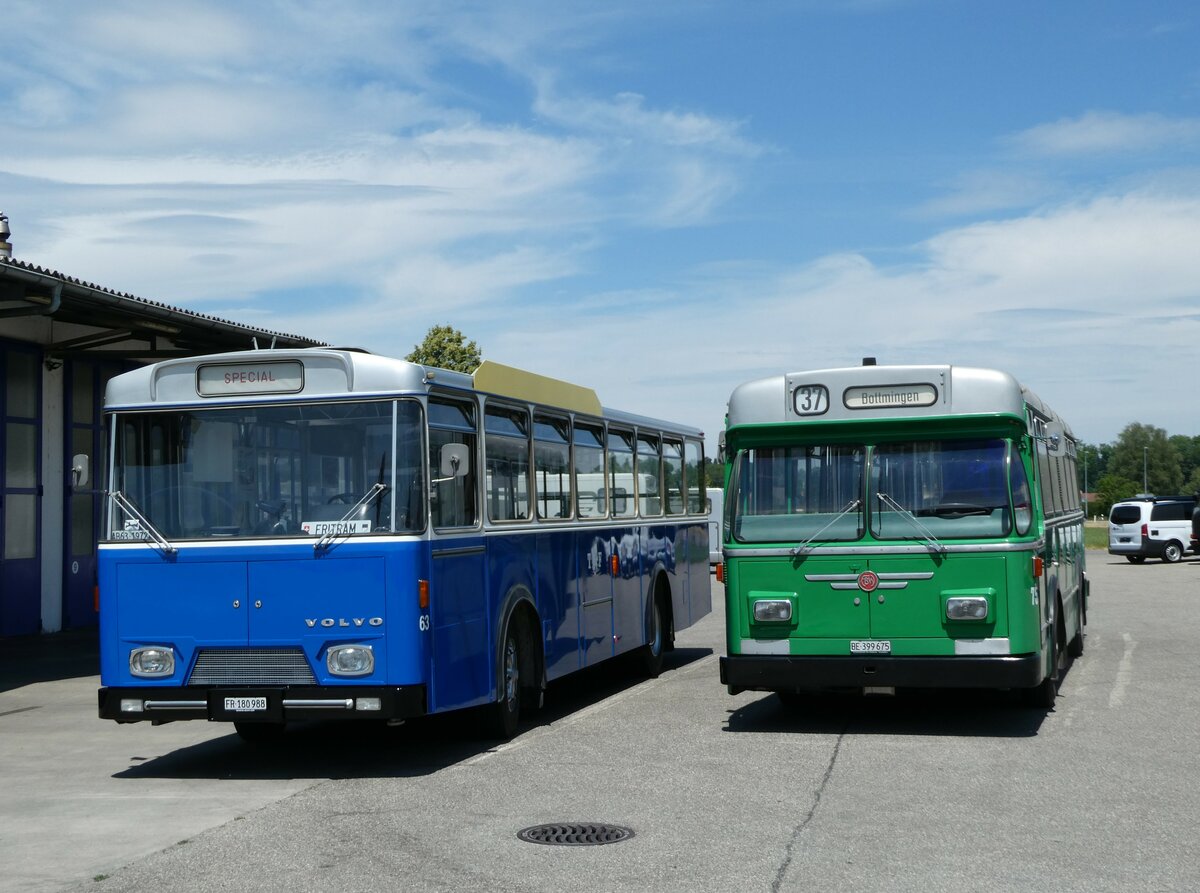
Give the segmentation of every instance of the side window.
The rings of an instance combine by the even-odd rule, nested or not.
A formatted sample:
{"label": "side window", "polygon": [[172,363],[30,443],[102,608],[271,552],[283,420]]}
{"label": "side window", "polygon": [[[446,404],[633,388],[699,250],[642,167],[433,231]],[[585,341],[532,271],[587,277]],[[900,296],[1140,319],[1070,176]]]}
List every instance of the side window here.
{"label": "side window", "polygon": [[485,416],[485,462],[486,468],[485,489],[489,521],[527,520],[530,516],[530,430],[528,413],[524,410],[488,404]]}
{"label": "side window", "polygon": [[1151,511],[1151,521],[1183,521],[1190,519],[1190,514],[1187,503],[1163,503],[1154,505]]}
{"label": "side window", "polygon": [[635,481],[638,497],[639,511],[642,516],[657,516],[662,514],[662,504],[660,494],[661,469],[660,442],[656,436],[639,434],[637,438]]}
{"label": "side window", "polygon": [[1010,446],[1010,474],[1015,526],[1016,534],[1023,536],[1028,534],[1032,523],[1032,504],[1029,483],[1021,457],[1017,450]]}
{"label": "side window", "polygon": [[[1052,462],[1045,439],[1037,439],[1035,443],[1037,465],[1036,469],[1038,485],[1042,500],[1043,511],[1046,517],[1056,516],[1060,511],[1058,491],[1052,470]],[[1035,417],[1035,433],[1040,437],[1044,437],[1046,433],[1045,423],[1040,419]]]}
{"label": "side window", "polygon": [[537,514],[539,519],[558,519],[572,517],[571,475],[569,437],[570,427],[567,419],[550,416],[534,415],[534,461],[535,487],[537,495]]}
{"label": "side window", "polygon": [[707,514],[704,472],[703,447],[701,442],[697,440],[687,439],[684,446],[685,482],[687,490],[687,511],[692,514]]}
{"label": "side window", "polygon": [[[473,527],[479,522],[476,491],[477,469],[475,406],[470,403],[430,398],[429,405],[431,493],[431,517],[434,528]],[[443,448],[453,444],[465,447],[468,460],[465,474],[444,474],[442,466]]]}
{"label": "side window", "polygon": [[633,517],[635,510],[635,501],[633,449],[633,433],[617,431],[610,429],[608,437],[608,492],[612,501],[612,517]]}
{"label": "side window", "polygon": [[682,514],[684,510],[684,469],[683,446],[679,441],[663,440],[663,489],[666,513],[672,515]]}
{"label": "side window", "polygon": [[577,514],[579,518],[602,518],[608,515],[605,483],[605,456],[603,427],[599,425],[584,424],[576,421],[573,431],[574,453],[574,474]]}

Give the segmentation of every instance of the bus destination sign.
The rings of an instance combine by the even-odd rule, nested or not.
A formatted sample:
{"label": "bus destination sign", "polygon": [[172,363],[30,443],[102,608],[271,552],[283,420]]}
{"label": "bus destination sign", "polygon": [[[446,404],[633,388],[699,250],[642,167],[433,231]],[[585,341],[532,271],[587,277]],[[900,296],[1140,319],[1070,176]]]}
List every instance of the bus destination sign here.
{"label": "bus destination sign", "polygon": [[299,361],[267,361],[259,363],[200,365],[197,370],[197,392],[202,397],[301,392],[304,386],[303,364]]}
{"label": "bus destination sign", "polygon": [[843,395],[843,401],[846,408],[853,410],[888,409],[933,406],[938,400],[938,391],[934,385],[926,383],[913,383],[911,384],[893,384],[847,388]]}

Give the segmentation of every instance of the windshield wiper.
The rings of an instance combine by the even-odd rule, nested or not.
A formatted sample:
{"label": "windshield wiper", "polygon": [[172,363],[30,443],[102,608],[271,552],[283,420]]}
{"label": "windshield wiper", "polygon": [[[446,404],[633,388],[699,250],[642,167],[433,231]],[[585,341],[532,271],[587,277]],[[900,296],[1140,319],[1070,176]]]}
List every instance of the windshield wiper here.
{"label": "windshield wiper", "polygon": [[114,490],[109,493],[110,498],[128,515],[136,521],[141,531],[147,536],[154,546],[160,550],[165,558],[178,551],[154,526],[134,504],[131,500],[118,490]]}
{"label": "windshield wiper", "polygon": [[876,494],[882,504],[886,502],[890,507],[899,512],[900,516],[914,527],[931,552],[944,554],[948,551],[946,546],[939,541],[910,511],[893,499],[886,493],[880,491]]}
{"label": "windshield wiper", "polygon": [[381,497],[390,487],[382,482],[376,482],[361,499],[357,502],[337,521],[333,522],[332,529],[321,536],[314,545],[314,551],[319,552],[327,548],[336,540],[341,537],[348,536],[349,532],[342,526],[347,522],[364,506],[369,504],[375,499]]}
{"label": "windshield wiper", "polygon": [[819,539],[820,535],[831,527],[844,516],[861,505],[861,501],[857,498],[852,500],[826,524],[791,550],[790,554],[795,558],[812,550],[812,544]]}
{"label": "windshield wiper", "polygon": [[970,515],[990,515],[998,506],[991,507],[974,503],[958,502],[948,502],[937,504],[920,510],[920,515],[932,515],[941,517],[958,518]]}

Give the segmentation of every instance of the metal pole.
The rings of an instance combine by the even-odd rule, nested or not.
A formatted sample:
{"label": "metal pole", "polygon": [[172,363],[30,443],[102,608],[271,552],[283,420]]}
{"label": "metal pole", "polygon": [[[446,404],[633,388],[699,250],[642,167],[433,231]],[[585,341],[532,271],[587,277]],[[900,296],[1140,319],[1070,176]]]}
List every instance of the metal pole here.
{"label": "metal pole", "polygon": [[1144,446],[1143,480],[1143,493],[1149,493],[1147,481],[1147,465],[1148,447]]}

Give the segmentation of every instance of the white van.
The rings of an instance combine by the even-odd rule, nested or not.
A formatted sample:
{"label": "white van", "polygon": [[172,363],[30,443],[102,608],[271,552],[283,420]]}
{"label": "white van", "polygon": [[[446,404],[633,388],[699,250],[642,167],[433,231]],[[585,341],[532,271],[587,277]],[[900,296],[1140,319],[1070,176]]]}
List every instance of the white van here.
{"label": "white van", "polygon": [[721,528],[723,512],[723,491],[719,488],[706,488],[706,495],[709,505],[709,514],[708,518],[710,570],[714,570],[716,565],[721,562]]}
{"label": "white van", "polygon": [[1178,562],[1186,552],[1192,531],[1192,514],[1196,507],[1196,499],[1185,496],[1162,496],[1140,495],[1132,499],[1115,503],[1110,511],[1109,522],[1109,554],[1125,556],[1130,563],[1141,563],[1148,557],[1156,557],[1168,563]]}

